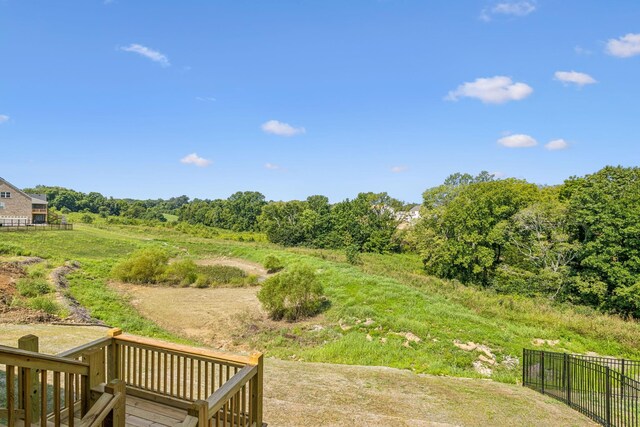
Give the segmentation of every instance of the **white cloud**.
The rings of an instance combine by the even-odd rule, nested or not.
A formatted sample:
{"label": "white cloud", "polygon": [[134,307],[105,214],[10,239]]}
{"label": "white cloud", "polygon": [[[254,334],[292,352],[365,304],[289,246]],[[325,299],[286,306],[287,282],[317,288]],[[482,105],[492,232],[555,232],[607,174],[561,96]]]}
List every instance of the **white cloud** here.
{"label": "white cloud", "polygon": [[408,167],[403,165],[399,165],[391,168],[390,171],[394,173],[400,173],[404,172],[408,170]]}
{"label": "white cloud", "polygon": [[181,163],[186,164],[192,164],[199,167],[205,167],[209,166],[212,162],[212,161],[201,157],[196,154],[198,153],[193,153],[186,156],[180,160]]}
{"label": "white cloud", "polygon": [[160,52],[147,47],[143,46],[139,44],[132,44],[126,47],[120,47],[120,50],[127,52],[131,52],[136,53],[149,59],[160,64],[161,66],[166,67],[170,66],[170,63],[168,57]]}
{"label": "white cloud", "polygon": [[271,170],[279,170],[282,168],[279,165],[270,163],[266,163],[264,166],[266,169]]}
{"label": "white cloud", "polygon": [[300,134],[304,134],[306,131],[304,127],[300,127],[296,128],[286,123],[281,122],[277,120],[270,120],[261,125],[262,130],[266,133],[282,136],[288,137]]}
{"label": "white cloud", "polygon": [[8,121],[9,121],[10,117],[6,115],[1,115],[0,113],[0,124],[4,123]]}
{"label": "white cloud", "polygon": [[500,2],[491,7],[483,9],[480,15],[480,19],[484,21],[490,21],[493,15],[525,16],[536,10],[536,5],[535,1],[528,1],[524,0],[522,1]]}
{"label": "white cloud", "polygon": [[558,80],[566,84],[572,83],[581,86],[597,83],[595,79],[588,74],[574,71],[557,71],[554,75],[556,80]]}
{"label": "white cloud", "polygon": [[524,99],[533,92],[533,88],[524,83],[518,82],[514,83],[510,77],[504,76],[497,76],[488,78],[479,78],[472,82],[465,82],[453,91],[449,92],[444,100],[455,101],[462,97],[467,97],[480,99],[484,103],[500,104],[505,102]]}
{"label": "white cloud", "polygon": [[212,97],[202,97],[198,96],[197,98],[196,96],[196,100],[203,102],[215,102],[216,100],[216,98]]}
{"label": "white cloud", "polygon": [[495,179],[500,179],[505,177],[507,175],[503,172],[499,171],[494,171],[496,172],[490,172],[491,176],[492,174]]}
{"label": "white cloud", "polygon": [[519,148],[532,147],[537,145],[537,141],[532,137],[528,135],[522,134],[514,134],[498,139],[497,143],[505,147],[514,148]]}
{"label": "white cloud", "polygon": [[607,53],[614,56],[624,58],[634,56],[640,54],[640,33],[634,34],[630,33],[617,39],[609,39],[607,43],[606,50]]}
{"label": "white cloud", "polygon": [[562,150],[566,149],[569,147],[569,143],[563,139],[557,139],[549,142],[544,146],[546,149],[551,151]]}

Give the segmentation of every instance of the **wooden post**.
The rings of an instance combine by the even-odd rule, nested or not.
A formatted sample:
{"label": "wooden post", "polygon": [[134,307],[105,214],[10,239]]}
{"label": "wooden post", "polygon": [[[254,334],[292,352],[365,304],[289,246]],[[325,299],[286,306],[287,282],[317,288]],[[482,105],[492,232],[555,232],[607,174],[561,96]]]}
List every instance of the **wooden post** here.
{"label": "wooden post", "polygon": [[108,365],[107,380],[111,381],[118,378],[120,374],[121,367],[120,366],[120,347],[114,338],[117,336],[122,334],[122,330],[119,328],[113,328],[108,331],[107,335],[112,338],[111,344],[108,348]]}
{"label": "wooden post", "polygon": [[205,427],[209,426],[209,409],[208,402],[203,400],[196,400],[192,405],[187,411],[188,415],[198,418],[198,427]]}
{"label": "wooden post", "polygon": [[121,395],[119,402],[114,406],[113,410],[109,413],[105,419],[104,424],[105,427],[125,427],[126,415],[126,386],[123,380],[117,379],[112,381],[105,386],[105,393],[111,394],[115,396],[119,394]]}
{"label": "wooden post", "polygon": [[[21,367],[19,370],[19,378],[18,382],[19,386],[19,407],[21,409],[30,410],[30,417],[33,421],[39,419],[40,407],[40,399],[39,370],[31,370],[28,379],[25,375],[25,370]],[[18,348],[24,350],[35,352],[39,352],[39,340],[37,336],[33,335],[26,335],[18,339]],[[29,401],[30,408],[25,408],[25,401]],[[31,399],[26,399],[26,393],[28,393]]]}
{"label": "wooden post", "polygon": [[104,351],[101,349],[97,349],[82,355],[82,361],[89,364],[89,374],[82,385],[82,415],[84,416],[95,402],[91,395],[91,389],[105,382],[106,377],[105,368],[105,360]]}
{"label": "wooden post", "polygon": [[254,410],[256,423],[257,427],[261,427],[263,422],[263,354],[258,352],[251,354],[250,364],[257,366],[257,373],[255,379],[255,386],[251,398],[251,404]]}

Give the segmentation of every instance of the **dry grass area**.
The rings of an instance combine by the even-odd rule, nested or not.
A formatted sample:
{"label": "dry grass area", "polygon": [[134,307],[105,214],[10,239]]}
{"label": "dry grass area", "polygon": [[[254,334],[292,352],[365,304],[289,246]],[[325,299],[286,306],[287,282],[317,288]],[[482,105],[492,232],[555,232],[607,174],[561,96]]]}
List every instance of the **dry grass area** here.
{"label": "dry grass area", "polygon": [[129,302],[146,318],[151,320],[164,329],[178,335],[225,350],[250,350],[234,343],[234,336],[246,323],[241,319],[265,317],[256,295],[259,289],[255,287],[245,288],[182,288],[159,286],[146,286],[116,283],[111,283],[111,287],[129,298]]}
{"label": "dry grass area", "polygon": [[234,267],[242,269],[249,275],[254,275],[264,279],[268,274],[267,270],[261,265],[241,258],[221,257],[214,258],[207,258],[194,261],[196,264],[204,266],[219,265]]}
{"label": "dry grass area", "polygon": [[[536,426],[540,425],[567,426],[590,426],[595,425],[581,415],[560,403],[518,386],[483,380],[417,375],[407,371],[381,367],[368,367],[295,362],[267,359],[265,369],[265,419],[270,427],[319,425],[324,426],[344,426],[365,425],[388,426]],[[105,328],[93,327],[38,325],[5,325],[0,325],[0,344],[15,345],[20,335],[38,334],[42,352],[55,353],[105,335]]]}

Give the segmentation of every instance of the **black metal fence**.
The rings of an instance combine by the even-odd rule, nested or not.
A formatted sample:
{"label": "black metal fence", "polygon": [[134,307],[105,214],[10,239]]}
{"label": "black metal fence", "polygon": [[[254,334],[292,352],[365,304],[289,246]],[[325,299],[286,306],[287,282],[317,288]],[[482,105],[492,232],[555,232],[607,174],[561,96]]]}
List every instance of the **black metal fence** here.
{"label": "black metal fence", "polygon": [[566,403],[573,408],[605,426],[627,426],[640,427],[640,361],[569,354],[523,349],[523,385],[555,398]]}
{"label": "black metal fence", "polygon": [[54,230],[73,230],[73,224],[51,224],[25,225],[12,225],[0,224],[0,232],[32,232]]}

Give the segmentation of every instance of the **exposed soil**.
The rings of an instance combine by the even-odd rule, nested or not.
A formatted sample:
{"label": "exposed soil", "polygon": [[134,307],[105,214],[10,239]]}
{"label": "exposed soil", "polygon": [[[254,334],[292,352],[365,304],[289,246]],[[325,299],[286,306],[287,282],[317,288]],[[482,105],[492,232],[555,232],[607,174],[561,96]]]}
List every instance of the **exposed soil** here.
{"label": "exposed soil", "polygon": [[[295,362],[267,359],[265,364],[264,419],[270,427],[319,425],[324,426],[496,426],[596,426],[590,420],[563,404],[525,388],[484,380],[417,375],[408,371],[382,367],[371,367]],[[32,334],[39,336],[41,352],[56,353],[79,345],[105,335],[105,329],[97,327],[70,327],[46,325],[1,325],[0,344],[14,346],[21,335]]]}
{"label": "exposed soil", "polygon": [[22,307],[16,307],[11,305],[12,300],[17,291],[16,288],[16,281],[20,278],[25,276],[24,266],[43,261],[39,258],[26,258],[8,262],[0,262],[0,324],[5,323],[45,323],[59,320],[59,318],[42,311],[29,309]]}
{"label": "exposed soil", "polygon": [[72,323],[105,325],[103,322],[93,319],[86,308],[80,305],[79,302],[68,293],[66,291],[68,287],[68,281],[66,276],[80,268],[79,263],[72,261],[54,269],[49,275],[49,279],[56,289],[56,295],[58,303],[65,307],[70,314],[64,320],[65,322]]}
{"label": "exposed soil", "polygon": [[117,283],[111,283],[111,287],[130,298],[129,302],[145,317],[153,321],[166,330],[221,349],[234,350],[250,350],[242,345],[234,344],[234,337],[245,323],[242,319],[262,319],[266,317],[262,311],[256,296],[258,287],[236,288],[184,288],[136,285]]}

